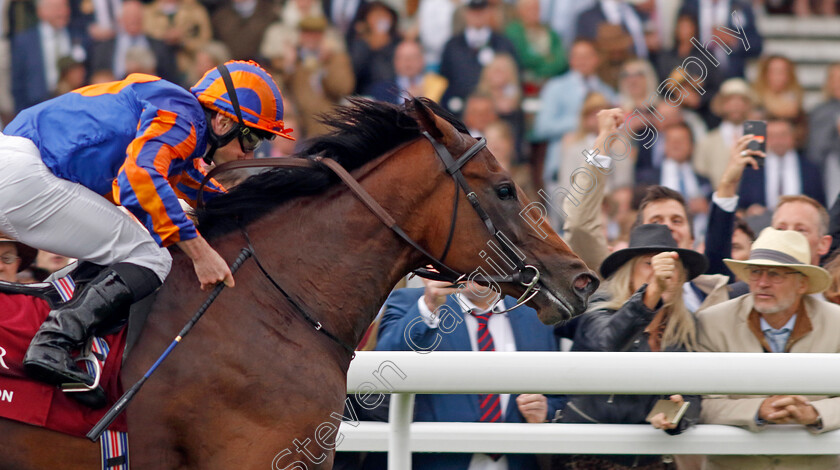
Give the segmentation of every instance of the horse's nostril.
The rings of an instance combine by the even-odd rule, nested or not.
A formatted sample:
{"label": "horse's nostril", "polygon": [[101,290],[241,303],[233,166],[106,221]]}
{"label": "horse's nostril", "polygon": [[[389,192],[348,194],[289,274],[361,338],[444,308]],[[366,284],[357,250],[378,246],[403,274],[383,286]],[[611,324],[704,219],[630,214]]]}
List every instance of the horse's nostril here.
{"label": "horse's nostril", "polygon": [[574,286],[576,290],[585,290],[589,285],[591,281],[589,277],[590,276],[584,275],[583,276],[579,276],[574,282]]}
{"label": "horse's nostril", "polygon": [[587,296],[594,292],[598,287],[599,283],[598,279],[589,273],[582,273],[577,276],[573,282],[573,286],[578,296]]}

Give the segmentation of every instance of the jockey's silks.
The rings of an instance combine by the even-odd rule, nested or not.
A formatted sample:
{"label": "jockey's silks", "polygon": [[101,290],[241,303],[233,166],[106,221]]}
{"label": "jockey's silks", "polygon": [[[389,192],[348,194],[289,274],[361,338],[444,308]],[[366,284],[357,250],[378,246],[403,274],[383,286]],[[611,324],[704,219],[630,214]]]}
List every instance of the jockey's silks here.
{"label": "jockey's silks", "polygon": [[[196,229],[179,204],[178,197],[194,205],[199,185],[204,176],[200,161],[207,148],[206,134],[207,126],[203,108],[192,94],[179,86],[150,75],[133,74],[121,81],[87,86],[24,110],[4,129],[5,134],[29,138],[39,148],[43,162],[58,177],[78,183],[124,206],[143,222],[159,245],[163,246],[197,237]],[[209,198],[222,189],[219,185],[209,184],[207,188]]]}

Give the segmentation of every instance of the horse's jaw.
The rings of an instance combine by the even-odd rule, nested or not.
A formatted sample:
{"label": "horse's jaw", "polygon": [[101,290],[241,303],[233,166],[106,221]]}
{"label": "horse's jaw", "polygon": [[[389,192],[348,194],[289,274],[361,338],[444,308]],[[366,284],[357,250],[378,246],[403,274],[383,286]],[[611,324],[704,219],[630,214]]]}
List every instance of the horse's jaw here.
{"label": "horse's jaw", "polygon": [[540,283],[540,290],[529,303],[536,309],[538,317],[543,324],[551,325],[568,320],[585,312],[587,307],[587,301],[575,299],[575,301],[569,301],[567,296],[563,296],[544,284]]}

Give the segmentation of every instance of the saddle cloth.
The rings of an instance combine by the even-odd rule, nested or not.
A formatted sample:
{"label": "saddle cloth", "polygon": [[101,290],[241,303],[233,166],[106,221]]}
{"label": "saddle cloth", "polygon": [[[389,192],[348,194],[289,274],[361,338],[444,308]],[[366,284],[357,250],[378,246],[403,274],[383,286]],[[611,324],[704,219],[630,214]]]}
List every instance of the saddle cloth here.
{"label": "saddle cloth", "polygon": [[[31,340],[51,309],[44,300],[27,295],[0,293],[0,418],[6,418],[75,436],[83,437],[98,421],[124,392],[119,377],[126,340],[126,328],[103,338],[110,352],[104,362],[100,383],[108,397],[108,406],[97,411],[83,406],[55,387],[31,380],[24,374],[22,360]],[[114,431],[127,432],[127,424],[123,413],[110,428]]]}

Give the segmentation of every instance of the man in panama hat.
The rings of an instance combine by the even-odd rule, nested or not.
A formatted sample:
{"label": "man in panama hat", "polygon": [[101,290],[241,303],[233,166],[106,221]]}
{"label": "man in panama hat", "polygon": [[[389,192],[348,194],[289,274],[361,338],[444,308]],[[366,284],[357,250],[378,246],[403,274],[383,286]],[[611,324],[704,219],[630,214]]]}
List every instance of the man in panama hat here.
{"label": "man in panama hat", "polygon": [[[808,240],[801,233],[766,228],[753,244],[749,259],[745,261],[726,259],[726,264],[737,275],[749,283],[750,293],[720,304],[698,313],[698,342],[700,351],[719,352],[816,353],[840,353],[840,306],[819,300],[807,295],[824,291],[830,285],[830,275],[825,269],[812,265]],[[801,424],[814,434],[840,428],[840,397],[783,395],[779,396],[712,395],[703,398],[700,422],[741,426],[757,433],[771,424]],[[742,469],[839,469],[838,455],[815,456],[709,456],[707,469],[737,468]]]}

